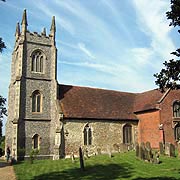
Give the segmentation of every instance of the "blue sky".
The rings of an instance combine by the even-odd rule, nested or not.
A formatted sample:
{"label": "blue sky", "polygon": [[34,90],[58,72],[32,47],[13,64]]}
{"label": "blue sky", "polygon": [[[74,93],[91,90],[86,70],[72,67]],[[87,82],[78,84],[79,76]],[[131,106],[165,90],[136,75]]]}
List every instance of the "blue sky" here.
{"label": "blue sky", "polygon": [[58,51],[58,82],[64,84],[78,85],[132,92],[140,92],[156,88],[154,80],[153,74],[160,71],[163,62],[171,58],[170,52],[174,51],[178,46],[179,40],[178,33],[171,27],[169,27],[169,23],[166,18],[165,12],[170,9],[170,0],[78,0],[38,0],[34,1],[30,0],[7,0],[6,3],[0,1],[0,13],[1,17],[0,26],[0,35],[6,43],[7,49],[0,56],[0,94],[8,98],[8,87],[10,79],[11,60],[11,56],[13,49],[15,37],[14,36],[16,23],[21,22],[23,10],[27,8],[28,28],[31,32],[41,32],[44,26],[47,28],[47,33],[49,33],[52,18],[53,14],[56,18],[56,40]]}

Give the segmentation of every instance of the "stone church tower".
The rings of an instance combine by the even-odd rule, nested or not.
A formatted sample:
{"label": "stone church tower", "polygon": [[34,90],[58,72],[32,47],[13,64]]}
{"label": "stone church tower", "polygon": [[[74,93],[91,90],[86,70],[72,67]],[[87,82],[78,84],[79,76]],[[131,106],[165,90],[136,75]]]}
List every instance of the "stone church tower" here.
{"label": "stone church tower", "polygon": [[57,52],[55,38],[56,29],[55,22],[55,17],[53,17],[49,36],[48,34],[47,36],[45,28],[40,35],[36,32],[30,33],[27,28],[28,24],[27,19],[26,10],[24,10],[21,26],[17,23],[15,35],[15,43],[14,50],[12,54],[11,76],[11,80],[9,88],[8,120],[6,126],[6,147],[10,146],[13,157],[28,157],[32,149],[40,149],[39,156],[47,158],[54,158],[59,157],[59,140],[60,134],[57,127],[59,127],[58,123],[59,121],[57,105]]}

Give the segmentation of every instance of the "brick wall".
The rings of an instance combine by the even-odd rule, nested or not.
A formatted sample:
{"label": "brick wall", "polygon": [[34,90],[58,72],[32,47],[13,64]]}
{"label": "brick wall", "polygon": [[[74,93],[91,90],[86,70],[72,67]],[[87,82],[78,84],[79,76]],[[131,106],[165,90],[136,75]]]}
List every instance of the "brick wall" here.
{"label": "brick wall", "polygon": [[159,142],[162,141],[161,133],[163,133],[158,129],[160,120],[159,111],[150,111],[152,112],[141,113],[140,115],[140,112],[137,116],[139,120],[138,129],[138,143],[145,142],[149,141],[151,144],[152,148],[158,148],[159,146]]}
{"label": "brick wall", "polygon": [[180,90],[171,90],[166,97],[165,97],[160,106],[161,110],[160,114],[161,120],[161,122],[164,126],[165,141],[168,142],[172,142],[170,143],[176,144],[175,137],[174,139],[174,135],[173,120],[175,123],[176,119],[173,118],[173,102],[177,101],[176,100],[180,101]]}

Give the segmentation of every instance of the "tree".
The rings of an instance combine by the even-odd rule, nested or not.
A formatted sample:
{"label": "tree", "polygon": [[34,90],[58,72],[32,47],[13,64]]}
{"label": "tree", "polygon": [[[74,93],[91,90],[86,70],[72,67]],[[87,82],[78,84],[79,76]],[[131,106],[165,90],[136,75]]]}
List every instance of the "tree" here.
{"label": "tree", "polygon": [[3,49],[6,48],[5,44],[0,36],[0,53],[2,53]]}
{"label": "tree", "polygon": [[[4,98],[0,95],[0,139],[2,136],[2,128],[3,124],[2,121],[4,114],[6,117],[7,113],[7,110],[5,106],[6,102],[6,99]],[[6,48],[6,47],[3,41],[2,42],[2,38],[0,38],[0,53],[2,53],[3,49]]]}
{"label": "tree", "polygon": [[6,102],[6,99],[4,98],[0,95],[0,139],[2,136],[2,128],[3,124],[2,121],[4,114],[6,117],[7,113],[7,110],[5,106]]}
{"label": "tree", "polygon": [[[154,76],[156,79],[155,83],[159,86],[160,90],[164,92],[165,88],[176,88],[176,84],[179,80],[180,82],[180,61],[179,59],[172,59],[168,61],[166,61],[162,64],[165,66],[159,73],[154,74]],[[167,19],[171,20],[169,26],[175,26],[173,27],[180,26],[180,0],[171,0],[171,11],[166,12]],[[176,56],[178,58],[180,57],[180,48],[174,52],[170,53]],[[177,31],[180,33],[180,30]]]}

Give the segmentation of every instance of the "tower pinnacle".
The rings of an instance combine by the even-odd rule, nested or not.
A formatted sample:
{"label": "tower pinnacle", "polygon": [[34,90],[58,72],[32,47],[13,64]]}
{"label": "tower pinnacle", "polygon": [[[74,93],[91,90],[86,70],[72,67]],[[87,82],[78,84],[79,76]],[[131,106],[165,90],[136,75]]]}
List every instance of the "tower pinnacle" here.
{"label": "tower pinnacle", "polygon": [[56,29],[55,20],[55,16],[53,16],[52,19],[51,27],[50,32],[51,35],[54,36],[55,36]]}
{"label": "tower pinnacle", "polygon": [[27,25],[28,25],[27,21],[26,8],[23,13],[22,22],[21,21],[22,29],[22,33],[25,33],[27,29]]}
{"label": "tower pinnacle", "polygon": [[19,22],[17,22],[15,34],[16,39],[19,37],[20,33],[20,29]]}
{"label": "tower pinnacle", "polygon": [[46,28],[43,28],[43,30],[41,34],[45,36],[46,36]]}

